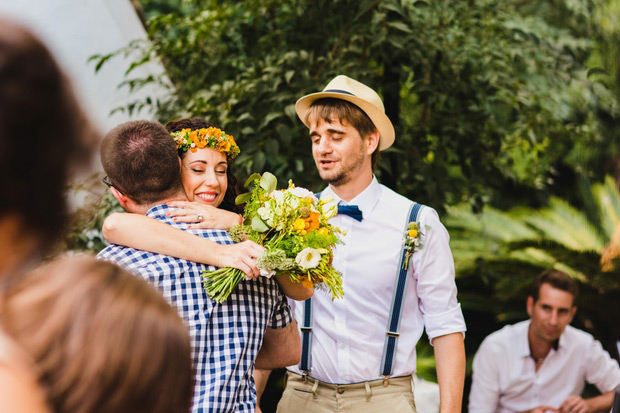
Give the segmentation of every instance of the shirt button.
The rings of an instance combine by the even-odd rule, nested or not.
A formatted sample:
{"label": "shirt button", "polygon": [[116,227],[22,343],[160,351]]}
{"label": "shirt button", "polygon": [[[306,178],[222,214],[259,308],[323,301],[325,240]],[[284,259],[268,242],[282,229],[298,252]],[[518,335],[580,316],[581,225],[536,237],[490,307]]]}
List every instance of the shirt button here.
{"label": "shirt button", "polygon": [[339,344],[339,348],[341,349],[345,349],[345,344]]}

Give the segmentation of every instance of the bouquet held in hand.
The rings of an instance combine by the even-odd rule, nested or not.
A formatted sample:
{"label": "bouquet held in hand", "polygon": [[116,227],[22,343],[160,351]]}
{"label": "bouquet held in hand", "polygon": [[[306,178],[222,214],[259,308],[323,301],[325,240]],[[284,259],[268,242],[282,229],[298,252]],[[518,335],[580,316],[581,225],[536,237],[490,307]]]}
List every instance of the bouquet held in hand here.
{"label": "bouquet held in hand", "polygon": [[[267,248],[257,260],[257,266],[263,276],[270,277],[277,274],[287,274],[293,282],[300,282],[306,287],[316,287],[328,289],[334,299],[343,296],[341,275],[331,264],[333,256],[333,247],[340,242],[338,235],[342,232],[337,228],[329,224],[328,220],[337,213],[337,207],[317,199],[312,192],[304,188],[296,187],[289,180],[289,188],[282,190],[276,190],[277,178],[269,172],[262,174],[253,174],[246,182],[245,186],[253,185],[252,192],[240,195],[237,199],[237,203],[246,203],[243,225],[233,227],[230,231],[232,238],[237,242],[248,238]],[[228,267],[212,271],[203,271],[204,285],[210,297],[217,302],[225,301],[245,275],[241,270]]]}

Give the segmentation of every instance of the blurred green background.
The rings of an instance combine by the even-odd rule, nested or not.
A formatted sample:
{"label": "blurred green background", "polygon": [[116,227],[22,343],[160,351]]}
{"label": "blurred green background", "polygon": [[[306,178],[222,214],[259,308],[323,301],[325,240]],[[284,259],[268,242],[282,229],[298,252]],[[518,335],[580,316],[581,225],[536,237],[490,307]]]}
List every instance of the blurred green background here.
{"label": "blurred green background", "polygon": [[[618,187],[620,174],[620,0],[478,0],[446,1],[402,0],[254,0],[238,1],[134,0],[143,17],[150,41],[137,41],[114,53],[94,56],[91,63],[96,71],[120,54],[133,57],[122,86],[134,91],[156,82],[168,90],[164,97],[140,99],[116,110],[145,114],[165,121],[183,116],[201,116],[223,126],[243,148],[234,166],[241,183],[253,172],[272,171],[282,183],[291,178],[298,185],[319,191],[323,186],[313,164],[307,130],[295,116],[294,102],[303,95],[321,90],[332,77],[342,73],[368,84],[382,95],[387,113],[395,125],[397,136],[394,146],[383,153],[377,175],[381,182],[402,194],[438,210],[450,232],[457,271],[458,294],[467,320],[468,392],[471,359],[483,337],[507,324],[527,318],[525,303],[529,281],[543,269],[554,267],[570,273],[580,284],[579,312],[573,324],[594,334],[614,357],[618,358],[615,342],[620,339],[620,272],[616,266],[620,252],[620,198]],[[99,231],[103,217],[119,207],[109,195],[100,198],[101,188],[94,178],[74,189],[93,191],[90,203],[77,212],[65,248],[98,250],[104,245]],[[435,380],[432,350],[424,339],[419,344],[418,374],[429,380]],[[272,411],[281,390],[281,371],[271,379],[262,405],[265,412]],[[166,76],[135,77],[133,69],[152,61],[164,63]]]}

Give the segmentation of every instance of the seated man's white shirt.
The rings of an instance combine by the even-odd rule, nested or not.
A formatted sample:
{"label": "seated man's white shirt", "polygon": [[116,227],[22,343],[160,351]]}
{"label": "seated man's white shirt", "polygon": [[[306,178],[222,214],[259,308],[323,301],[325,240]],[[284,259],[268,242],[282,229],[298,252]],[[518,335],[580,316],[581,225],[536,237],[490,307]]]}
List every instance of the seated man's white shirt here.
{"label": "seated man's white shirt", "polygon": [[[311,377],[330,383],[351,383],[379,379],[380,366],[399,263],[403,248],[404,233],[411,201],[379,183],[373,178],[372,184],[347,204],[358,205],[363,214],[363,220],[359,222],[347,216],[338,215],[329,221],[347,233],[335,250],[333,265],[342,273],[344,298],[332,300],[328,291],[315,290],[314,299]],[[453,259],[449,246],[449,235],[433,208],[422,208],[420,219],[423,228],[427,225],[432,229],[423,229],[422,248],[414,252],[409,271],[393,373],[395,377],[410,375],[416,371],[416,356],[415,347],[425,326],[430,338],[467,330],[456,294]],[[302,320],[303,303],[289,300],[297,321]],[[321,199],[334,198],[334,202],[346,204],[328,188],[321,193]],[[289,370],[302,374],[297,365]]]}
{"label": "seated man's white shirt", "polygon": [[504,412],[521,412],[540,406],[551,406],[557,409],[570,395],[581,395],[586,382],[593,384],[603,393],[610,391],[620,384],[620,369],[617,363],[590,334],[572,327],[568,325],[559,340],[557,350],[552,348],[537,372],[531,355],[527,336],[530,320],[513,325],[509,325],[490,335],[484,340],[474,358],[473,365],[473,379],[469,401],[469,413]]}

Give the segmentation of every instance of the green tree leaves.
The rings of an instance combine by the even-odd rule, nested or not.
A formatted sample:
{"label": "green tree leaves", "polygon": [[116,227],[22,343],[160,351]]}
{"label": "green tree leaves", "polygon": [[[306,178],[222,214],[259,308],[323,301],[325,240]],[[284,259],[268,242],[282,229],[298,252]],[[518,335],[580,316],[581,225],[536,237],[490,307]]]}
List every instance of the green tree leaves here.
{"label": "green tree leaves", "polygon": [[[397,138],[394,147],[385,152],[378,174],[384,183],[417,200],[439,208],[465,200],[477,206],[502,197],[506,184],[541,189],[553,187],[560,168],[567,166],[587,175],[603,176],[600,152],[615,135],[598,126],[600,113],[619,112],[616,97],[598,75],[588,76],[588,62],[597,28],[595,1],[550,2],[481,0],[464,2],[411,0],[274,0],[230,1],[203,0],[199,2],[169,1],[166,9],[161,1],[148,0],[150,46],[132,44],[127,52],[137,52],[134,67],[159,58],[165,65],[173,85],[167,98],[133,103],[133,109],[151,106],[162,120],[191,115],[205,117],[232,132],[243,150],[235,165],[242,175],[269,170],[279,177],[318,190],[322,185],[311,158],[306,130],[294,113],[294,103],[300,96],[321,90],[332,77],[342,72],[370,85],[382,94],[388,115],[396,126]],[[126,84],[135,88],[159,79],[131,79]],[[101,55],[98,66],[110,58]]]}

